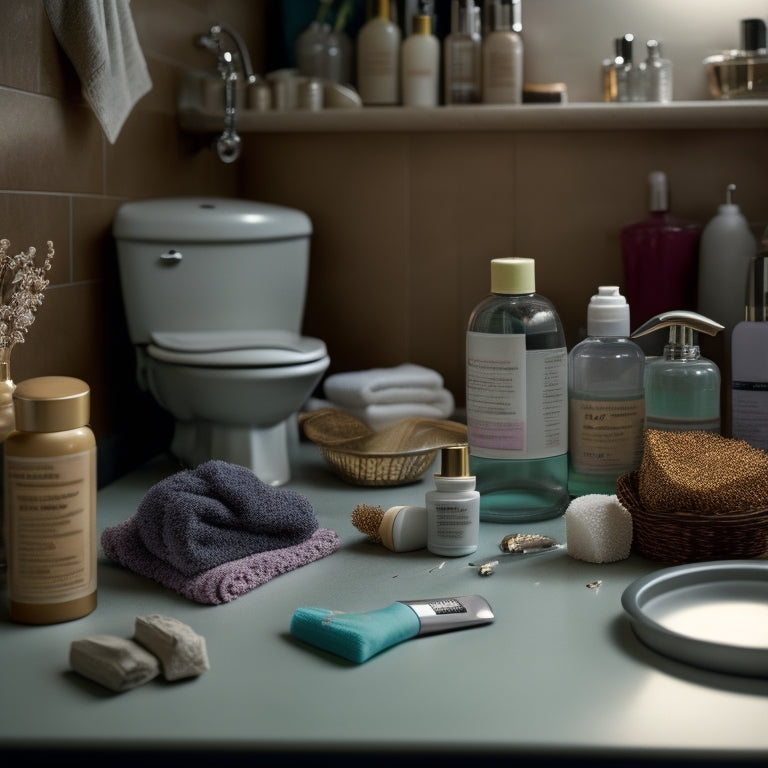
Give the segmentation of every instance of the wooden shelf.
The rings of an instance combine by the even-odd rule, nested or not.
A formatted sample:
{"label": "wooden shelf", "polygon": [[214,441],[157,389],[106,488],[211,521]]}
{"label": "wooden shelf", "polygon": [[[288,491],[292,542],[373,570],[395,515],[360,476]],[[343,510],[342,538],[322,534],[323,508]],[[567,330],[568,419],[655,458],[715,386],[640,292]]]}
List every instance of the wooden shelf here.
{"label": "wooden shelf", "polygon": [[[578,103],[559,105],[488,105],[424,108],[388,107],[332,108],[314,112],[302,110],[261,112],[238,109],[237,128],[240,133],[308,132],[381,132],[544,131],[690,130],[744,130],[768,128],[768,100],[751,99],[736,101],[682,101],[665,104],[655,103]],[[223,124],[223,113],[206,112],[182,107],[179,111],[180,126],[184,131],[205,133],[221,131]]]}

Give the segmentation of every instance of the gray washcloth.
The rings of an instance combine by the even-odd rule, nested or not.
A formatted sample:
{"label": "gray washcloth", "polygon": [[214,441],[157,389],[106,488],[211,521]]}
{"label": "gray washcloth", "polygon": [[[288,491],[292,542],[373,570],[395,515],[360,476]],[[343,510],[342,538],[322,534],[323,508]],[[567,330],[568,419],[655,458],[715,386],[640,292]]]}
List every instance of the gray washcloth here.
{"label": "gray washcloth", "polygon": [[219,460],[210,460],[193,469],[180,471],[157,483],[144,496],[134,517],[137,530],[143,544],[152,554],[187,576],[195,575],[225,563],[257,553],[286,548],[306,541],[320,527],[309,500],[298,492],[265,484],[249,468]]}

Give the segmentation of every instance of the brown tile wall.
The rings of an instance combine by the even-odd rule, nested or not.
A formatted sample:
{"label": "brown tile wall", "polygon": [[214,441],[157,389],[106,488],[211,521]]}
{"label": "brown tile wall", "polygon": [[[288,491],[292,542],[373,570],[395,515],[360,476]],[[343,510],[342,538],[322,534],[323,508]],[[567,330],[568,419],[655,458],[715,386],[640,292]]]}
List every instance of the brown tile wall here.
{"label": "brown tile wall", "polygon": [[132,0],[131,9],[155,87],[134,109],[114,147],[108,143],[83,97],[74,70],[54,38],[41,0],[2,0],[0,18],[0,234],[20,248],[53,240],[57,251],[49,289],[26,343],[14,349],[12,368],[15,380],[51,373],[79,376],[91,384],[93,395],[92,423],[106,461],[99,466],[102,483],[165,444],[168,422],[135,388],[132,353],[123,318],[111,225],[115,209],[127,199],[178,194],[231,194],[302,208],[313,218],[314,232],[305,332],[323,338],[330,349],[333,371],[392,365],[408,360],[437,368],[462,404],[464,331],[471,308],[489,291],[489,258],[505,255],[536,257],[538,289],[555,303],[565,323],[570,345],[578,341],[589,297],[600,283],[623,283],[617,236],[622,224],[645,216],[647,171],[665,169],[671,182],[673,208],[679,215],[706,221],[722,200],[727,182],[738,184],[738,201],[757,230],[768,220],[768,188],[763,180],[768,161],[768,132],[763,130],[396,134],[246,135],[244,157],[236,166],[223,166],[199,140],[179,132],[175,112],[180,75],[186,68],[211,68],[210,54],[195,49],[192,38],[215,22],[230,23],[247,39],[256,71],[264,72],[265,11],[271,0]]}
{"label": "brown tile wall", "polygon": [[15,381],[38,375],[59,374],[84,378],[92,389],[92,425],[100,446],[99,482],[103,484],[138,460],[154,453],[167,442],[167,419],[136,390],[132,353],[123,318],[111,225],[117,206],[132,198],[199,193],[237,195],[237,167],[222,165],[200,140],[179,134],[176,118],[176,99],[181,72],[190,68],[213,68],[209,53],[195,49],[193,38],[216,22],[234,25],[246,40],[257,68],[262,69],[264,0],[131,0],[131,10],[154,87],[134,108],[114,145],[110,145],[80,91],[80,79],[52,33],[42,0],[4,0],[0,6],[0,236],[10,239],[13,253],[32,245],[44,252],[46,240],[53,240],[56,249],[50,285],[24,344],[14,347],[11,368]]}
{"label": "brown tile wall", "polygon": [[[464,334],[471,309],[490,291],[490,258],[509,255],[536,258],[537,290],[554,302],[566,328],[569,346],[580,340],[586,321],[586,306],[599,285],[624,283],[618,233],[623,225],[646,217],[648,172],[659,169],[667,172],[673,213],[705,223],[724,200],[727,183],[737,184],[737,201],[757,234],[768,224],[768,191],[763,171],[768,165],[768,130],[727,131],[704,130],[488,132],[370,134],[366,133],[264,134],[246,137],[243,195],[302,208],[313,218],[314,230],[305,330],[326,340],[332,360],[330,372],[415,362],[440,370],[460,405],[464,401]],[[703,338],[702,349],[720,363],[718,342]],[[655,343],[663,347],[664,331]]]}

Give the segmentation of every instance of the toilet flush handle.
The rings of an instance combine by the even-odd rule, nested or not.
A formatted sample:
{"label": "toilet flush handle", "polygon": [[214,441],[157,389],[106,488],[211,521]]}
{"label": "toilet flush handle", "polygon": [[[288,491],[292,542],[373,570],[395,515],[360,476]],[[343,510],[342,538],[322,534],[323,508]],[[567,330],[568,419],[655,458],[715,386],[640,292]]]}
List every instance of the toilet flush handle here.
{"label": "toilet flush handle", "polygon": [[172,248],[167,250],[160,255],[160,259],[162,263],[171,265],[179,263],[184,258],[181,252]]}

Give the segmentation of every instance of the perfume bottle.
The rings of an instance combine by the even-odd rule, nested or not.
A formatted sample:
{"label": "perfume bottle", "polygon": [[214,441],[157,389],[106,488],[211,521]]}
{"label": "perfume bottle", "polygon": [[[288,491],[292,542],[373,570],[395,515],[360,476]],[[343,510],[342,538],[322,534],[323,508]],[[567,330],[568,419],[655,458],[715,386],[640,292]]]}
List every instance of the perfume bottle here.
{"label": "perfume bottle", "polygon": [[662,57],[660,43],[653,39],[646,42],[647,56],[642,68],[642,74],[645,96],[645,100],[649,102],[656,102],[667,103],[673,101],[673,75],[672,62]]}
{"label": "perfume bottle", "polygon": [[671,311],[653,317],[632,333],[633,339],[669,326],[669,339],[662,356],[646,362],[644,377],[646,428],[671,431],[705,431],[720,433],[721,425],[720,385],[721,379],[719,368],[714,362],[702,356],[694,338],[694,332],[702,332],[712,336],[723,330],[722,325],[698,313],[685,311]]}

